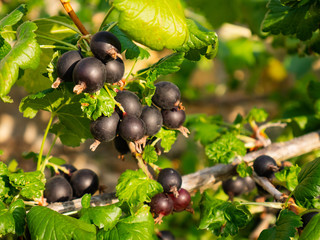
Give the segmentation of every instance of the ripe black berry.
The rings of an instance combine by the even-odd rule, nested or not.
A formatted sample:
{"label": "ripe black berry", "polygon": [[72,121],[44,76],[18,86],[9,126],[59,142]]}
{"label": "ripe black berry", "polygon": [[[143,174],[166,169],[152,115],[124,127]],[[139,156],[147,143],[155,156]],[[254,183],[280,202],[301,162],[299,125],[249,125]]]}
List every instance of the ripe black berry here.
{"label": "ripe black berry", "polygon": [[71,177],[73,172],[77,171],[77,167],[76,169],[73,165],[69,164],[65,164],[61,165],[61,167],[65,167],[69,172],[69,174],[64,173],[63,171],[59,170],[59,174],[65,178],[69,181],[70,181]]}
{"label": "ripe black berry", "polygon": [[163,119],[163,125],[169,128],[176,129],[174,128],[179,128],[184,122],[186,118],[186,115],[184,111],[180,109],[176,108],[171,108],[173,109],[166,109],[161,111]]}
{"label": "ripe black berry", "polygon": [[173,209],[173,201],[167,194],[163,193],[158,193],[160,194],[157,194],[153,197],[152,198],[150,204],[150,211],[158,215],[166,216],[172,213]]}
{"label": "ripe black berry", "polygon": [[73,173],[72,177],[70,182],[73,190],[73,195],[78,198],[83,196],[85,193],[93,194],[98,190],[99,186],[99,181],[98,177],[96,173],[89,169],[82,169]]}
{"label": "ripe black berry", "polygon": [[117,82],[121,80],[123,76],[125,70],[123,61],[119,58],[116,58],[118,59],[108,61],[105,65],[106,69],[106,82],[111,84]]}
{"label": "ripe black berry", "polygon": [[174,205],[174,211],[179,212],[186,210],[189,206],[191,202],[191,198],[190,193],[186,190],[182,188],[178,191],[179,196],[175,197],[174,194],[170,194],[168,195],[172,198]]}
{"label": "ripe black berry", "polygon": [[173,234],[169,231],[160,231],[157,235],[159,239],[164,240],[175,240],[175,238]]}
{"label": "ripe black berry", "polygon": [[253,166],[254,170],[258,176],[264,176],[262,177],[272,178],[275,172],[279,170],[279,168],[278,168],[275,160],[269,156],[265,155],[261,155],[255,159]]}
{"label": "ripe black berry", "polygon": [[170,82],[164,81],[155,84],[156,89],[154,94],[152,98],[153,103],[159,107],[163,109],[170,109],[178,106],[179,105],[181,96],[179,88],[174,84]]}
{"label": "ripe black berry", "polygon": [[58,60],[57,65],[57,72],[58,78],[56,82],[53,85],[54,88],[58,87],[62,79],[62,81],[72,82],[73,80],[73,71],[75,66],[82,58],[82,57],[79,51],[73,50],[75,51],[69,51],[62,54]]}
{"label": "ripe black berry", "polygon": [[304,229],[306,226],[315,215],[319,213],[320,212],[310,212],[308,213],[307,213],[301,216],[301,219],[303,223],[302,229]]}
{"label": "ripe black berry", "polygon": [[102,32],[98,32],[92,36],[90,43],[90,46],[91,50],[95,57],[99,59],[105,63],[112,58],[116,58],[117,53],[121,53],[121,44],[119,40],[115,35],[110,32],[104,31],[100,31]]}
{"label": "ripe black berry", "polygon": [[91,122],[90,126],[90,130],[93,137],[97,140],[101,142],[107,142],[111,141],[115,138],[116,134],[117,127],[120,119],[119,115],[115,112],[114,111],[110,117],[102,116],[100,117],[96,120]]}
{"label": "ripe black berry", "polygon": [[64,177],[60,176],[54,176],[47,181],[45,187],[44,196],[47,200],[48,203],[57,202],[62,202],[67,201],[72,199],[73,192],[72,188],[70,184]]}
{"label": "ripe black berry", "polygon": [[136,141],[144,137],[145,133],[145,125],[143,121],[139,118],[133,115],[125,115],[122,120],[119,124],[119,128],[118,128],[120,136],[124,139],[128,141]]}
{"label": "ripe black berry", "polygon": [[235,179],[233,179],[231,178],[227,180],[223,181],[222,186],[223,189],[226,194],[230,196],[236,196],[240,195],[245,191],[246,185],[243,179],[244,178],[238,177]]}
{"label": "ripe black berry", "polygon": [[78,94],[79,94],[84,91],[89,93],[93,93],[101,89],[103,86],[106,80],[106,71],[105,66],[101,61],[96,58],[92,57],[88,57],[79,61],[76,65],[73,72],[73,80],[75,84],[77,84],[74,88],[74,92]]}
{"label": "ripe black berry", "polygon": [[[139,99],[137,95],[132,92],[125,90],[117,93],[117,95],[115,98],[116,101],[120,103],[126,113],[126,114],[133,115],[140,117],[142,110],[142,106]],[[122,112],[119,108],[116,109],[120,116],[122,116]]]}
{"label": "ripe black berry", "polygon": [[256,185],[254,180],[250,177],[248,176],[244,178],[243,178],[245,185],[245,191],[243,192],[247,193],[251,192],[254,188],[255,190]]}
{"label": "ripe black berry", "polygon": [[142,113],[140,118],[143,120],[146,126],[146,135],[148,136],[152,136],[156,134],[161,128],[163,123],[163,121],[161,113],[157,108],[153,107],[146,106],[142,109]]}
{"label": "ripe black berry", "polygon": [[163,188],[165,193],[174,193],[176,196],[177,191],[181,188],[182,180],[181,175],[175,170],[171,168],[165,168],[160,171],[157,181],[161,184]]}
{"label": "ripe black berry", "polygon": [[120,136],[116,136],[114,140],[114,145],[117,151],[122,155],[126,154],[126,153],[130,152],[130,150],[126,141],[127,140],[125,140],[119,135]]}

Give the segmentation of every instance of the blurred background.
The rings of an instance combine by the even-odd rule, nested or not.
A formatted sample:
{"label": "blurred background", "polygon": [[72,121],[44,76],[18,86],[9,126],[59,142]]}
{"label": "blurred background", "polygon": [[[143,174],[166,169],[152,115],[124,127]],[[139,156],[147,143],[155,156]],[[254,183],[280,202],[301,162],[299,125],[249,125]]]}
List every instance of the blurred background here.
{"label": "blurred background", "polygon": [[[267,0],[199,0],[195,1],[184,0],[185,15],[196,20],[207,28],[217,32],[219,39],[219,48],[217,57],[212,60],[202,59],[198,62],[184,61],[179,72],[160,79],[174,82],[181,89],[182,99],[187,115],[202,113],[210,115],[221,115],[225,121],[232,122],[238,114],[245,115],[254,107],[264,108],[269,115],[269,119],[280,119],[310,115],[314,114],[313,106],[307,96],[306,87],[310,81],[320,81],[320,60],[318,56],[310,51],[302,42],[295,38],[281,35],[268,36],[261,31],[261,24],[267,11]],[[39,152],[44,131],[50,115],[45,112],[41,112],[33,119],[24,118],[19,111],[19,102],[29,93],[23,88],[18,86],[20,81],[9,94],[15,102],[11,104],[0,103],[0,149],[4,151],[0,159],[8,163],[15,159],[26,172],[36,169],[36,163],[31,159],[24,159],[23,153],[32,151]],[[114,148],[113,143],[102,143],[94,153],[89,150],[89,146],[94,142],[92,138],[77,148],[65,147],[58,141],[51,154],[63,159],[79,168],[89,168],[93,170],[99,175],[101,183],[107,187],[106,192],[112,192],[121,173],[127,169],[136,169],[137,165],[130,155],[126,155],[124,161],[118,159],[118,154]],[[166,167],[171,166],[179,170],[183,175],[200,169],[203,165],[204,152],[199,143],[194,140],[192,135],[187,139],[180,136],[170,152],[161,156],[160,167]],[[32,20],[43,17],[65,15],[65,11],[62,7],[60,1],[42,0],[0,0],[0,19],[22,3],[27,3],[29,11],[26,18]],[[72,0],[71,4],[81,20],[90,33],[96,33],[109,7],[108,1],[103,0]],[[189,213],[181,213],[166,222],[161,228],[180,226],[176,231],[176,236],[185,236],[180,239],[214,239],[212,234],[203,232],[200,236],[198,230],[188,219],[192,218]],[[285,140],[319,128],[320,124],[316,121],[308,120],[308,124],[302,125],[298,122],[290,124],[284,131],[281,140]],[[165,50],[161,52],[150,51],[151,57],[147,60],[139,61],[133,70],[136,71],[158,61],[162,57],[168,55],[171,51]],[[43,77],[43,82],[37,87],[30,87],[29,92],[35,92],[50,87],[50,82]],[[54,136],[50,133],[45,146],[44,154],[48,151]],[[127,74],[133,63],[125,60]],[[279,133],[274,133],[273,141],[278,140]],[[183,235],[186,228],[191,229],[187,236]]]}

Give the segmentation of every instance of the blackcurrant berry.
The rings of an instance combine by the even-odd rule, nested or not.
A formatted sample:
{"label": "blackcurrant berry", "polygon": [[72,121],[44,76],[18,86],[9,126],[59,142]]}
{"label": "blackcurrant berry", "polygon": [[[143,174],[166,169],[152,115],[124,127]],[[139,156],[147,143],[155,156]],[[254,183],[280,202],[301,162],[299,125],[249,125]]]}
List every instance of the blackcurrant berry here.
{"label": "blackcurrant berry", "polygon": [[319,213],[320,212],[310,212],[308,213],[307,213],[301,216],[301,219],[303,223],[302,229],[304,229],[306,226],[315,215]]}
{"label": "blackcurrant berry", "polygon": [[75,51],[70,51],[66,52],[60,56],[57,62],[57,74],[59,78],[63,81],[72,82],[73,80],[73,71],[75,66],[82,58],[82,57],[79,51],[73,50]]}
{"label": "blackcurrant berry", "polygon": [[123,61],[119,58],[116,58],[118,59],[108,61],[105,65],[106,69],[106,82],[111,84],[117,82],[121,80],[124,74],[125,69]]}
{"label": "blackcurrant berry", "polygon": [[77,167],[76,169],[72,164],[62,164],[61,167],[65,167],[69,172],[69,174],[67,174],[59,169],[59,174],[65,178],[69,181],[70,181],[71,177],[73,172],[77,171]]}
{"label": "blackcurrant berry", "polygon": [[278,171],[279,169],[277,165],[275,160],[271,157],[266,155],[262,155],[258,157],[254,160],[254,162],[253,166],[255,173],[259,176],[270,178],[272,178],[274,174],[274,172]]}
{"label": "blackcurrant berry", "polygon": [[78,198],[83,196],[83,195],[87,193],[89,194],[93,194],[98,190],[99,186],[99,179],[96,173],[89,169],[80,169],[73,173],[72,177],[70,182],[73,190],[73,195]]}
{"label": "blackcurrant berry", "polygon": [[173,234],[169,231],[167,231],[163,230],[165,231],[160,231],[157,235],[160,240],[175,240],[175,238]]}
{"label": "blackcurrant berry", "polygon": [[131,151],[130,150],[126,141],[127,140],[125,140],[119,135],[120,136],[116,136],[114,140],[114,145],[117,151],[122,155],[126,154]]}
{"label": "blackcurrant berry", "polygon": [[112,58],[116,59],[116,54],[121,52],[121,44],[119,40],[115,35],[110,32],[105,31],[101,31],[94,34],[91,39],[90,44],[90,48],[95,57],[99,59],[105,63]]}
{"label": "blackcurrant berry", "polygon": [[64,177],[60,176],[54,176],[47,181],[45,187],[44,196],[47,200],[48,203],[57,202],[62,202],[67,201],[72,199],[73,191],[73,190],[70,184]]}
{"label": "blackcurrant berry", "polygon": [[180,174],[175,170],[171,168],[165,168],[160,171],[157,181],[161,184],[163,188],[165,193],[174,193],[176,196],[175,192],[177,192],[181,187],[182,183],[182,179]]}
{"label": "blackcurrant berry", "polygon": [[168,195],[172,198],[174,205],[174,211],[179,212],[186,210],[189,206],[191,202],[191,198],[190,193],[186,190],[182,188],[178,191],[179,196],[175,197],[174,194],[170,194]]}
{"label": "blackcurrant berry", "polygon": [[79,61],[76,65],[73,72],[73,80],[75,84],[77,84],[74,88],[74,92],[78,94],[79,94],[84,91],[89,93],[93,93],[101,89],[103,86],[106,80],[106,71],[105,66],[101,61],[96,58],[92,57],[88,57]]}
{"label": "blackcurrant berry", "polygon": [[254,188],[255,190],[256,185],[254,180],[250,177],[248,176],[244,178],[243,178],[245,185],[245,192],[248,193],[252,191]]}
{"label": "blackcurrant berry", "polygon": [[179,128],[184,122],[186,118],[186,115],[184,111],[180,109],[176,108],[171,108],[173,109],[166,109],[161,111],[163,119],[163,125],[169,128],[176,129],[174,128]]}
{"label": "blackcurrant berry", "polygon": [[[126,114],[133,115],[140,117],[142,110],[142,106],[138,97],[135,93],[125,90],[117,93],[115,100],[120,103],[124,110]],[[120,116],[122,116],[122,112],[119,108],[116,109]]]}
{"label": "blackcurrant berry", "polygon": [[118,130],[121,137],[126,140],[129,141],[136,141],[144,137],[145,133],[145,125],[143,121],[139,118],[134,115],[125,115],[122,120],[123,121],[120,121]]}
{"label": "blackcurrant berry", "polygon": [[152,197],[150,204],[150,211],[155,214],[158,215],[166,216],[172,213],[173,211],[173,201],[167,194],[163,193],[159,193]]}
{"label": "blackcurrant berry", "polygon": [[156,89],[154,94],[152,98],[153,103],[159,107],[163,109],[171,109],[178,106],[180,102],[181,94],[179,88],[174,84],[170,82],[164,81],[155,84]]}
{"label": "blackcurrant berry", "polygon": [[111,141],[115,138],[118,124],[120,119],[119,115],[115,112],[114,111],[110,117],[102,116],[100,117],[96,120],[91,122],[90,126],[90,130],[93,137],[97,140],[101,142],[107,142]]}
{"label": "blackcurrant berry", "polygon": [[223,189],[226,194],[230,196],[238,196],[245,192],[246,185],[243,179],[244,178],[238,177],[235,179],[233,179],[231,178],[227,180],[223,181],[222,186]]}
{"label": "blackcurrant berry", "polygon": [[144,122],[146,126],[146,135],[148,136],[152,136],[156,134],[161,128],[163,123],[162,115],[160,111],[157,108],[153,107],[145,106],[142,110],[141,116],[140,117]]}

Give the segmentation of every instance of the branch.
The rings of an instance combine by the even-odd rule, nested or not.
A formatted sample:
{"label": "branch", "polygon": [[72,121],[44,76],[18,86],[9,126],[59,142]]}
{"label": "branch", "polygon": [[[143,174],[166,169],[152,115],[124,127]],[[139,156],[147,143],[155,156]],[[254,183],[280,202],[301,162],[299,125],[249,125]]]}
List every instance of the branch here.
{"label": "branch", "polygon": [[74,11],[70,3],[70,0],[60,0],[64,8],[72,20],[83,35],[88,35],[89,33],[84,26]]}
{"label": "branch", "polygon": [[[265,148],[254,152],[249,153],[242,158],[244,161],[249,162],[261,155],[268,155],[272,157],[277,161],[282,161],[308,153],[320,148],[320,138],[318,130],[317,132],[313,132],[291,140],[286,142],[272,144]],[[215,166],[203,169],[194,173],[183,176],[183,182],[182,187],[191,192],[198,190],[203,190],[211,186],[215,183],[235,174],[237,163],[241,162],[236,158],[233,164],[226,165],[220,164],[215,165]],[[72,211],[76,211],[81,209],[81,199],[75,199],[75,200],[68,202],[50,204],[48,207],[61,213]],[[114,193],[108,193],[100,195],[94,196],[91,199],[93,206],[96,206],[114,203],[118,201]],[[271,193],[275,198],[280,200],[280,192],[272,186],[265,182],[263,178],[254,178],[263,188]]]}

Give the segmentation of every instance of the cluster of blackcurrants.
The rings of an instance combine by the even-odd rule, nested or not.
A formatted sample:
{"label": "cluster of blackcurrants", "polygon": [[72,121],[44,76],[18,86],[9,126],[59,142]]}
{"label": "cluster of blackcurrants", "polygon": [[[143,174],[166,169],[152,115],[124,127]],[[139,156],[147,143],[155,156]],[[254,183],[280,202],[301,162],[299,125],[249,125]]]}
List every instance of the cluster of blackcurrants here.
{"label": "cluster of blackcurrants", "polygon": [[[248,177],[242,178],[238,176],[237,178],[231,178],[227,180],[223,181],[222,186],[223,189],[226,194],[229,195],[230,199],[234,198],[232,197],[238,196],[242,194],[251,192],[256,186],[256,185],[254,181],[251,177]],[[280,170],[276,162],[272,157],[265,155],[261,155],[255,159],[253,164],[253,168],[256,174],[261,177],[265,177],[269,179],[270,180],[274,178],[274,173]],[[263,190],[258,184],[258,192],[263,192]]]}
{"label": "cluster of blackcurrants", "polygon": [[158,176],[157,180],[162,186],[164,191],[163,193],[159,193],[152,197],[150,204],[150,210],[154,215],[156,223],[161,223],[163,217],[168,215],[174,212],[180,212],[186,210],[192,212],[191,203],[191,197],[189,193],[186,189],[181,188],[182,183],[182,179],[180,174],[175,170],[171,168],[166,168],[161,170]]}
{"label": "cluster of blackcurrants", "polygon": [[101,116],[96,120],[91,122],[90,131],[96,141],[89,147],[93,152],[101,142],[109,142],[113,140],[115,141],[115,145],[120,154],[125,154],[129,149],[126,142],[133,142],[135,146],[135,150],[140,153],[145,145],[147,138],[153,136],[160,131],[161,127],[164,126],[170,129],[177,129],[187,136],[188,136],[189,130],[182,126],[186,117],[185,113],[181,106],[180,101],[181,94],[179,89],[174,83],[163,81],[155,84],[156,90],[152,98],[153,106],[142,106],[139,97],[131,91],[125,90],[117,92],[115,99],[120,104],[123,109],[117,107],[111,116]]}
{"label": "cluster of blackcurrants", "polygon": [[47,180],[44,193],[45,198],[48,203],[57,202],[63,202],[68,201],[74,198],[80,198],[86,193],[90,194],[94,194],[98,190],[99,186],[99,179],[96,173],[89,169],[83,169],[77,170],[73,165],[69,164],[64,164],[60,166],[63,167],[69,172],[68,174],[60,170],[56,174],[56,175]]}
{"label": "cluster of blackcurrants", "polygon": [[58,78],[52,85],[53,88],[57,88],[62,81],[69,82],[73,82],[76,84],[73,91],[78,94],[82,92],[93,93],[101,89],[105,83],[113,84],[120,81],[122,79],[124,72],[124,64],[121,58],[120,51],[121,53],[121,43],[115,35],[109,32],[102,31],[93,35],[90,42],[90,49],[94,56],[92,57],[83,57],[80,51],[73,50],[62,54],[57,63],[57,70]]}

